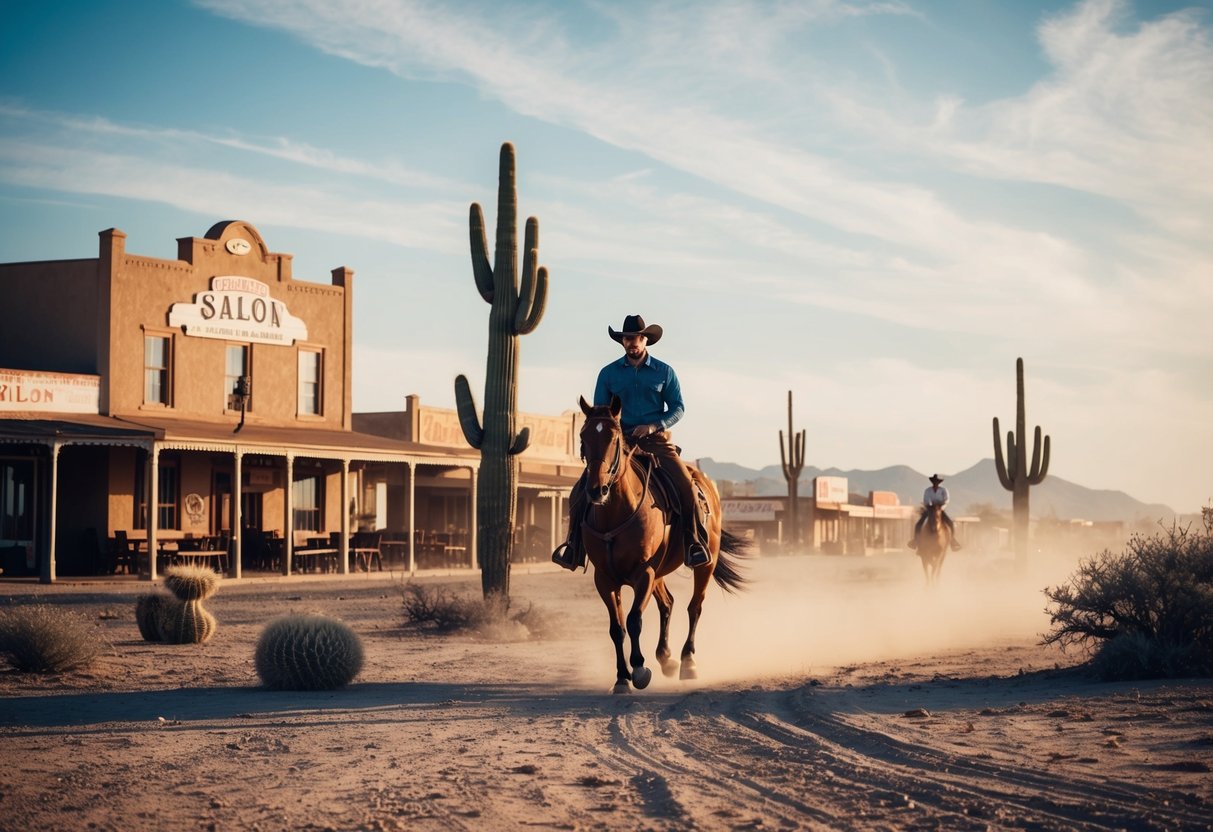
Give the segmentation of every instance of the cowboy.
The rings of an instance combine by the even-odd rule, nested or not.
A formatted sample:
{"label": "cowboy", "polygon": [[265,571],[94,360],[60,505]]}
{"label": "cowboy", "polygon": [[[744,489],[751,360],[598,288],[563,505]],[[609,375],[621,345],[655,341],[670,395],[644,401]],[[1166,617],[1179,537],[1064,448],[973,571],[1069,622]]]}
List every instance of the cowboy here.
{"label": "cowboy", "polygon": [[[942,518],[949,531],[952,549],[959,550],[961,546],[957,539],[954,522],[946,512],[946,507],[949,501],[949,491],[941,485],[943,478],[933,473],[929,479],[932,485],[924,491],[923,500],[924,509],[929,509],[938,504],[941,508]],[[916,549],[920,532],[927,516],[927,511],[924,510],[920,515],[914,530],[914,536],[908,545],[910,549]]]}
{"label": "cowboy", "polygon": [[[647,348],[660,340],[664,330],[656,324],[646,325],[641,315],[625,316],[621,331],[616,331],[608,325],[608,335],[623,346],[625,355],[602,368],[598,375],[593,402],[596,407],[609,404],[613,395],[618,397],[622,405],[620,420],[624,435],[630,443],[653,455],[678,492],[685,535],[685,565],[695,567],[711,561],[705,545],[707,535],[691,473],[679,456],[679,449],[671,443],[670,429],[683,417],[685,410],[678,378],[673,368],[652,356]],[[553,552],[552,561],[572,571],[585,564],[585,551],[582,545],[580,524],[586,510],[585,479],[584,473],[570,494],[570,519],[568,540]]]}

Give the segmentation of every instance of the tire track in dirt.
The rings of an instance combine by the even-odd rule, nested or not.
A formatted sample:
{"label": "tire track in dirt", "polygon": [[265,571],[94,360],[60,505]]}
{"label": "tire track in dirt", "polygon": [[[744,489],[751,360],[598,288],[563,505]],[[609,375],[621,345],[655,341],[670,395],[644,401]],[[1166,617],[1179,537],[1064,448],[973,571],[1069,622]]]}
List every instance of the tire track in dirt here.
{"label": "tire track in dirt", "polygon": [[982,805],[996,805],[999,822],[1037,825],[1051,821],[1059,829],[1085,829],[1122,828],[1127,821],[1139,829],[1210,829],[1208,807],[1179,793],[1160,791],[1121,781],[1099,780],[1056,769],[1043,773],[1012,765],[991,763],[947,751],[907,742],[882,732],[856,727],[836,714],[806,703],[804,691],[792,691],[763,702],[764,710],[743,708],[727,715],[741,726],[757,731],[790,748],[812,747],[821,759],[834,761],[834,772],[845,768],[858,786],[906,793],[918,805],[931,805],[941,812],[967,815]]}

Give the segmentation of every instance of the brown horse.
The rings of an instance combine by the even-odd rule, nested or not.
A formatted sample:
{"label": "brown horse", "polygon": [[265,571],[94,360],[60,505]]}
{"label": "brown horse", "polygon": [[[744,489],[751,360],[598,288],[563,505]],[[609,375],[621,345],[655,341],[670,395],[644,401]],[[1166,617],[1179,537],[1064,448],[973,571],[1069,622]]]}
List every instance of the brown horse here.
{"label": "brown horse", "polygon": [[[668,643],[669,623],[674,600],[663,578],[684,565],[684,536],[679,528],[666,527],[666,516],[655,500],[657,485],[651,466],[637,458],[643,453],[628,444],[619,420],[621,402],[613,395],[610,405],[591,407],[582,397],[579,402],[586,417],[581,433],[582,455],[586,462],[585,486],[588,505],[584,519],[571,517],[571,522],[582,522],[582,537],[589,560],[594,565],[594,582],[610,616],[609,632],[615,648],[618,669],[614,693],[627,693],[630,684],[641,690],[649,684],[653,673],[645,666],[640,644],[642,616],[650,598],[655,597],[660,614],[660,631],[656,655],[666,677],[681,667],[680,679],[695,679],[694,638],[710,578],[727,591],[739,589],[744,582],[733,557],[745,555],[746,543],[721,529],[720,499],[713,482],[694,467],[690,471],[708,501],[707,533],[710,561],[693,569],[693,595],[688,605],[689,629],[679,662],[672,660]],[[625,584],[633,589],[633,603],[626,617],[626,629],[630,639],[630,670],[623,651],[624,619],[621,592]]]}
{"label": "brown horse", "polygon": [[919,514],[926,517],[918,537],[916,551],[921,560],[925,578],[928,586],[933,586],[938,582],[944,559],[951,546],[952,540],[950,531],[943,519],[943,505],[936,504],[932,506],[923,506]]}

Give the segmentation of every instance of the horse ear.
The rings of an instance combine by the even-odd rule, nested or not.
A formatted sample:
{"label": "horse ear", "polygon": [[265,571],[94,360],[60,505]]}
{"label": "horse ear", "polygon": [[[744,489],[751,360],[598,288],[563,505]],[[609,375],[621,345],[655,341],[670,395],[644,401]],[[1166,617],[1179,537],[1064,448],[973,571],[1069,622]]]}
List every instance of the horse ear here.
{"label": "horse ear", "polygon": [[592,410],[591,406],[587,403],[583,396],[579,396],[579,400],[580,406],[583,412],[587,416],[592,415]]}
{"label": "horse ear", "polygon": [[622,405],[620,398],[616,395],[612,394],[612,395],[609,407],[612,417],[617,419],[621,413]]}

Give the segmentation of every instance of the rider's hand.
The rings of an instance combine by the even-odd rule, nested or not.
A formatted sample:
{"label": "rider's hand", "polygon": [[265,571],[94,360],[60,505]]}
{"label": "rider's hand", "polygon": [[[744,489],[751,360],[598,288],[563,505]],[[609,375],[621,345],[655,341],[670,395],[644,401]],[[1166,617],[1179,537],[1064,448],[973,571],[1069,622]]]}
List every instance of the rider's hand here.
{"label": "rider's hand", "polygon": [[642,439],[658,431],[658,428],[654,425],[642,425],[635,428],[632,433],[632,436],[637,439]]}

